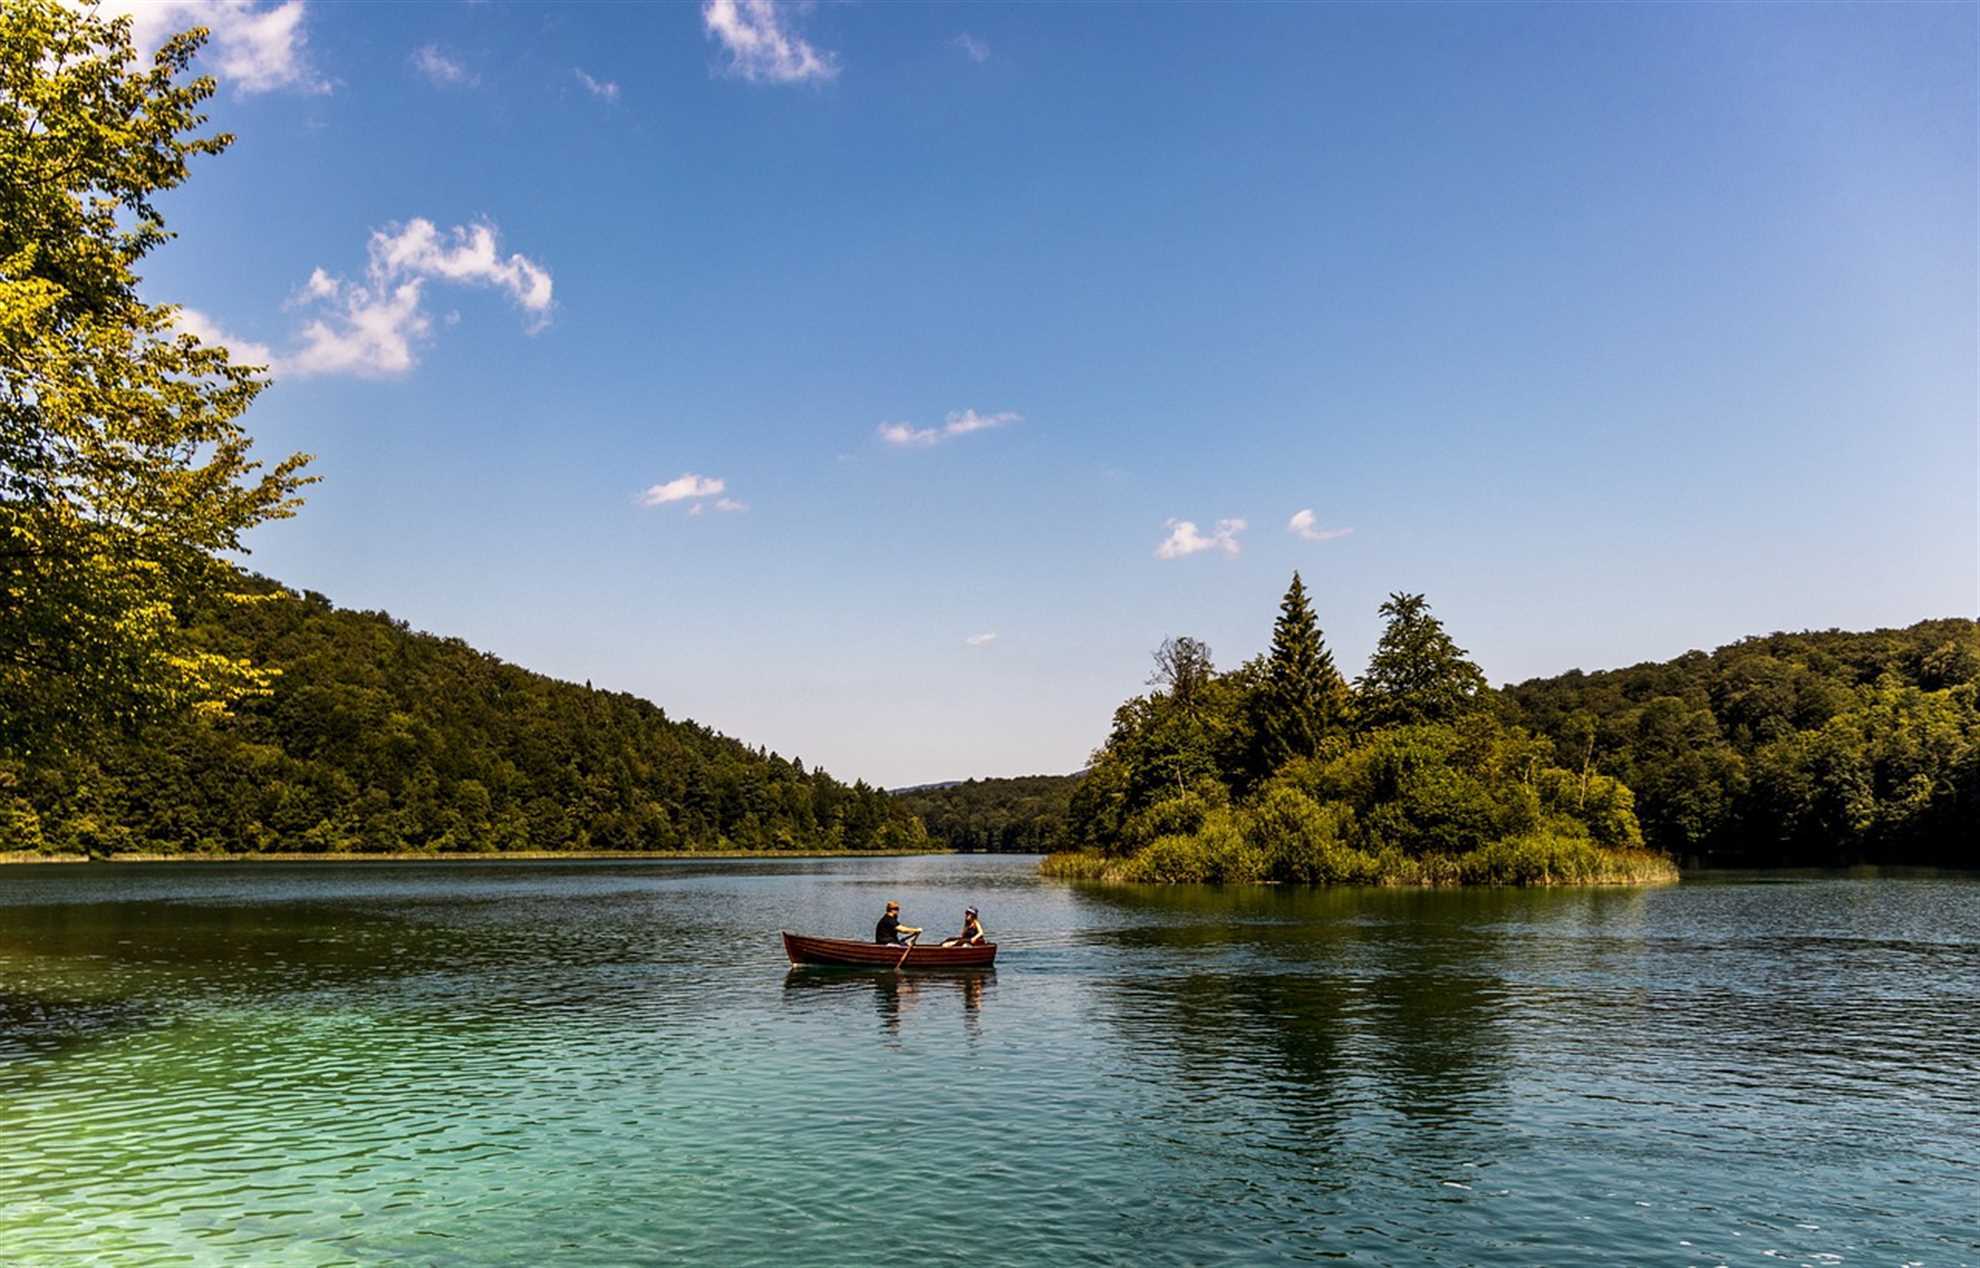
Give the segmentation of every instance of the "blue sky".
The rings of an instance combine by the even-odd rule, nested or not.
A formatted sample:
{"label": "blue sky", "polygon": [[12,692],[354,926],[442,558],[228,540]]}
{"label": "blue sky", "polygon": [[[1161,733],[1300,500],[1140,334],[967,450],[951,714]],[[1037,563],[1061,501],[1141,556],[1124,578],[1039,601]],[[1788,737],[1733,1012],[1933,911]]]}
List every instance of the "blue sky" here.
{"label": "blue sky", "polygon": [[1202,636],[1227,666],[1263,648],[1288,574],[1303,571],[1340,664],[1359,670],[1389,590],[1421,590],[1494,681],[1663,658],[1771,629],[1895,624],[1976,611],[1976,9],[1972,6],[1100,6],[327,4],[176,0],[145,7],[140,32],[201,19],[214,25],[215,121],[240,139],[164,205],[180,239],[148,263],[146,293],[277,367],[249,422],[267,455],[308,449],[322,478],[301,516],[255,535],[254,568],[556,675],[635,692],[734,735],[881,784],[1077,768],[1167,633]]}

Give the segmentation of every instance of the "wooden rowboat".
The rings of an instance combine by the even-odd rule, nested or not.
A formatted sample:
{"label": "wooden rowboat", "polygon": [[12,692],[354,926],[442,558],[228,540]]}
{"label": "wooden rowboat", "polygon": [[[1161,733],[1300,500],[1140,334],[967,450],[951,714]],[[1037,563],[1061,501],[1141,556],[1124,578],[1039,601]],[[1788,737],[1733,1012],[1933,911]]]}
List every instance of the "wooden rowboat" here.
{"label": "wooden rowboat", "polygon": [[995,944],[947,947],[917,944],[904,956],[907,947],[862,941],[807,937],[786,931],[781,934],[788,959],[793,967],[806,965],[869,968],[938,969],[985,968],[993,966],[997,948]]}

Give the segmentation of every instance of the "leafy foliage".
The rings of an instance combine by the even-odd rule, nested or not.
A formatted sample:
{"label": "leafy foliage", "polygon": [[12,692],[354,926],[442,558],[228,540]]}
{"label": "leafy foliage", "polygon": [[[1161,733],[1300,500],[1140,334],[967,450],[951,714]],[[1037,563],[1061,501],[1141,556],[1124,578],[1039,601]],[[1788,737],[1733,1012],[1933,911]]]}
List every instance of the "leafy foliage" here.
{"label": "leafy foliage", "polygon": [[848,786],[822,771],[727,738],[629,695],[560,682],[516,668],[455,640],[417,633],[384,614],[335,610],[326,599],[240,578],[233,585],[260,596],[253,604],[212,603],[197,612],[186,633],[217,653],[280,669],[268,694],[246,701],[232,718],[174,717],[84,755],[45,756],[0,767],[0,848],[92,853],[206,851],[680,850],[713,848],[820,851],[925,847],[926,835],[909,807],[860,781]]}
{"label": "leafy foliage", "polygon": [[1866,862],[1980,865],[1972,826],[1980,817],[1980,622],[1935,619],[1900,630],[1774,634],[1658,664],[1532,680],[1501,692],[1501,715],[1548,736],[1561,762],[1620,779],[1636,792],[1646,838],[1652,845],[1706,862],[1769,865],[1825,865]]}
{"label": "leafy foliage", "polygon": [[190,158],[224,151],[229,135],[195,136],[212,79],[181,80],[205,33],[198,30],[170,39],[146,67],[135,62],[128,18],[109,21],[58,0],[11,0],[0,8],[0,754],[31,755],[110,725],[127,728],[185,707],[213,714],[268,689],[269,676],[252,662],[207,648],[181,625],[188,604],[225,593],[234,572],[219,561],[253,525],[293,513],[307,457],[294,455],[263,474],[238,419],[265,385],[259,373],[176,328],[177,309],[141,300],[135,266],[169,236],[153,198],[185,181]]}

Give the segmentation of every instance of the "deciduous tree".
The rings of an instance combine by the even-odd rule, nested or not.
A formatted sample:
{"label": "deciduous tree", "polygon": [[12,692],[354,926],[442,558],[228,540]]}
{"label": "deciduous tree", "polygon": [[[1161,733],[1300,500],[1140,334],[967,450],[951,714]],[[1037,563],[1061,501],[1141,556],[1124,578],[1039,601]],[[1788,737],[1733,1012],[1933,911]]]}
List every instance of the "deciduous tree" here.
{"label": "deciduous tree", "polygon": [[188,638],[182,621],[192,600],[229,590],[236,573],[223,559],[250,527],[294,512],[307,457],[295,455],[263,472],[239,419],[267,382],[260,371],[181,330],[178,309],[141,298],[138,262],[171,237],[152,199],[186,180],[189,159],[224,151],[232,137],[197,134],[214,81],[186,76],[204,30],[174,36],[145,64],[135,58],[128,19],[111,20],[55,0],[8,0],[0,9],[0,753],[27,754],[105,723],[128,725],[181,708],[214,711],[266,687],[267,673]]}

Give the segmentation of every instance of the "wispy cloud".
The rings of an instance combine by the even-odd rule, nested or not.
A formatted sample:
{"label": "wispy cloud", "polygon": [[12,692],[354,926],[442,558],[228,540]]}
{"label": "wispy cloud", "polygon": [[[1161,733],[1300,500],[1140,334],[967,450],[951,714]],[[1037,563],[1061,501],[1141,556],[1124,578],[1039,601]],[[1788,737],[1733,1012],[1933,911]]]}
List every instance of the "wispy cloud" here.
{"label": "wispy cloud", "polygon": [[719,512],[734,513],[748,511],[748,504],[732,498],[723,497],[716,500],[714,504],[714,509]]}
{"label": "wispy cloud", "polygon": [[616,82],[596,79],[581,68],[575,68],[575,77],[593,97],[611,103],[616,103],[620,96],[620,85]]}
{"label": "wispy cloud", "polygon": [[651,486],[642,493],[640,500],[643,505],[651,507],[677,502],[710,498],[723,494],[726,489],[726,480],[688,473],[669,481]]}
{"label": "wispy cloud", "polygon": [[899,447],[925,447],[974,432],[1005,426],[1022,421],[1022,415],[1012,410],[985,415],[972,409],[949,413],[941,427],[916,428],[907,423],[881,423],[876,432],[884,443]]}
{"label": "wispy cloud", "polygon": [[497,230],[486,222],[452,228],[444,234],[422,217],[375,232],[369,238],[364,281],[353,283],[317,267],[291,302],[319,313],[301,330],[299,349],[278,361],[278,370],[300,375],[347,373],[373,377],[403,374],[416,363],[415,345],[432,330],[422,302],[424,286],[430,281],[473,286],[490,286],[506,292],[526,315],[526,327],[532,334],[549,322],[554,285],[549,271],[521,254],[500,255]]}
{"label": "wispy cloud", "polygon": [[226,332],[215,320],[198,310],[181,306],[173,316],[173,326],[177,332],[194,335],[202,344],[227,348],[235,364],[271,366],[277,358],[266,344],[243,339]]}
{"label": "wispy cloud", "polygon": [[789,83],[831,79],[839,73],[836,55],[815,48],[789,28],[790,7],[771,0],[704,0],[701,11],[705,30],[729,52],[728,73],[747,80]]}
{"label": "wispy cloud", "polygon": [[435,44],[429,43],[418,48],[411,54],[410,61],[413,67],[436,86],[473,86],[479,82],[479,77],[470,71],[460,60],[445,53]]}
{"label": "wispy cloud", "polygon": [[1242,518],[1226,518],[1218,521],[1210,534],[1204,535],[1193,521],[1174,519],[1166,521],[1165,526],[1171,532],[1157,547],[1154,553],[1156,558],[1165,560],[1179,558],[1207,551],[1218,550],[1232,556],[1239,554],[1241,547],[1237,537],[1248,526]]}
{"label": "wispy cloud", "polygon": [[1287,531],[1303,540],[1312,541],[1323,541],[1335,539],[1352,533],[1352,528],[1318,528],[1314,511],[1310,509],[1302,509],[1291,516],[1286,525]]}
{"label": "wispy cloud", "polygon": [[195,26],[206,26],[211,34],[204,56],[222,80],[244,95],[286,89],[311,93],[329,93],[331,84],[315,71],[306,57],[305,0],[289,0],[264,7],[256,0],[102,0],[91,6],[106,16],[131,16],[133,43],[146,57],[174,34]]}
{"label": "wispy cloud", "polygon": [[952,45],[961,49],[971,61],[980,64],[986,62],[992,54],[987,42],[969,33],[965,32],[958,35],[951,41]]}
{"label": "wispy cloud", "polygon": [[981,648],[986,647],[995,641],[998,636],[995,632],[984,632],[965,637],[963,641],[967,646],[974,648]]}

